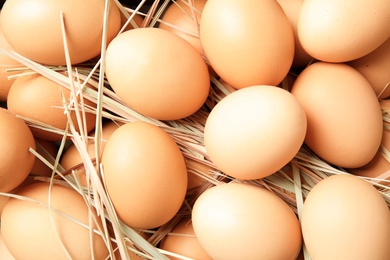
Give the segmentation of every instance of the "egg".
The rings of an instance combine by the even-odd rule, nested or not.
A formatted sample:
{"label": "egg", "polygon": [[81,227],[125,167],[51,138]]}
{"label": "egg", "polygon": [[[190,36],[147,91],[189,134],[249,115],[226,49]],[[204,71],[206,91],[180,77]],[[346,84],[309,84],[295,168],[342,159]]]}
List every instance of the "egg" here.
{"label": "egg", "polygon": [[361,259],[390,259],[390,248],[388,247],[390,240],[390,212],[386,202],[376,188],[366,181],[350,174],[343,174],[341,175],[333,175],[324,179],[314,186],[309,193],[304,203],[303,207],[301,220],[303,237],[307,250],[312,259],[352,259],[356,260]]}
{"label": "egg", "polygon": [[302,5],[298,21],[298,37],[305,51],[315,59],[328,62],[344,62],[356,59],[368,54],[377,48],[390,37],[390,31],[387,26],[390,24],[390,6],[388,0],[377,0],[374,2],[370,0],[347,0],[343,1],[335,0],[322,1],[314,0],[305,0]]}
{"label": "egg", "polygon": [[[389,185],[389,174],[385,174],[390,170],[390,163],[386,154],[387,153],[383,153],[383,149],[390,151],[390,133],[389,122],[384,121],[384,125],[382,137],[381,142],[381,146],[378,150],[373,159],[369,162],[361,167],[350,169],[348,169],[350,173],[360,176],[372,178],[377,178],[379,182],[386,185]],[[382,100],[380,102],[381,108],[384,113],[389,113],[390,109],[390,100]],[[388,181],[379,181],[380,180],[386,179]]]}
{"label": "egg", "polygon": [[[52,132],[35,127],[30,127],[34,137],[46,140],[55,141],[60,141],[63,137],[63,133],[68,123],[68,118],[64,111],[63,102],[69,104],[71,97],[71,92],[69,89],[62,87],[58,84],[42,75],[38,74],[34,74],[19,77],[14,81],[8,94],[7,104],[9,110],[19,115],[29,119],[37,121],[42,124],[53,128],[60,133]],[[89,131],[94,130],[96,117],[94,113],[88,111],[85,113],[86,125],[86,129]],[[70,109],[70,116],[76,130],[80,131],[75,111]],[[84,103],[92,108],[97,106],[91,101],[84,99]],[[80,96],[77,101],[80,105]]]}
{"label": "egg", "polygon": [[223,98],[211,111],[207,119],[204,130],[204,144],[210,160],[223,172],[233,177],[246,180],[262,178],[270,175],[282,168],[295,156],[303,143],[306,132],[306,117],[304,109],[293,95],[285,90],[275,86],[259,85],[240,89]]}
{"label": "egg", "polygon": [[276,0],[280,4],[284,11],[292,26],[294,35],[294,47],[295,47],[293,63],[292,64],[292,68],[300,68],[305,67],[310,64],[313,59],[303,48],[301,44],[298,36],[297,27],[299,16],[302,4],[303,4],[304,0]]}
{"label": "egg", "polygon": [[[67,148],[62,154],[60,162],[61,166],[63,167],[65,171],[69,171],[74,170],[74,173],[77,177],[78,182],[83,186],[87,186],[88,182],[83,161],[83,160],[77,147],[72,143]],[[111,135],[121,124],[111,121],[107,121],[102,126],[102,132],[100,142],[100,154],[103,151],[108,139]],[[90,133],[86,148],[89,155],[92,160],[96,160],[95,141],[95,134],[93,130],[93,133]]]}
{"label": "egg", "polygon": [[1,233],[0,236],[0,259],[5,260],[16,260],[5,245],[2,238]]}
{"label": "egg", "polygon": [[[103,259],[108,256],[108,251],[105,242],[100,234],[94,233],[83,225],[96,229],[103,229],[99,220],[93,209],[89,209],[83,197],[75,190],[61,185],[45,183],[29,184],[17,193],[23,199],[15,198],[11,198],[4,207],[1,217],[1,232],[5,245],[13,256],[17,259],[92,259],[92,252],[96,259]],[[50,204],[50,210],[46,205]]]}
{"label": "egg", "polygon": [[304,143],[316,154],[328,163],[341,167],[350,168],[355,168],[363,166],[373,158],[380,145],[383,128],[382,112],[377,98],[374,91],[368,81],[357,71],[348,65],[339,63],[316,62],[305,68],[298,76],[293,85],[291,92],[305,109],[307,117],[307,131]]}
{"label": "egg", "polygon": [[281,6],[274,0],[257,1],[245,0],[241,1],[231,0],[208,0],[203,9],[200,24],[200,40],[204,50],[207,59],[212,67],[218,75],[230,85],[235,88],[241,88],[253,85],[276,85],[280,83],[288,72],[291,66],[294,54],[294,36],[292,27],[288,19]]}
{"label": "egg", "polygon": [[176,215],[184,200],[187,188],[187,171],[184,158],[178,146],[172,137],[162,129],[152,124],[140,121],[124,124],[112,133],[107,142],[102,155],[102,161],[104,180],[110,197],[119,219],[131,227],[145,229],[158,227],[166,223]]}
{"label": "egg", "polygon": [[[3,209],[7,203],[10,198],[8,195],[12,194],[16,194],[19,190],[28,185],[33,183],[34,182],[34,178],[31,176],[27,176],[25,180],[15,188],[7,192],[7,195],[1,195],[0,196],[0,216],[1,216]],[[1,249],[0,251],[0,256],[1,254]],[[0,259],[2,259],[1,256]]]}
{"label": "egg", "polygon": [[[13,69],[21,67],[23,67],[19,62],[4,54],[0,53],[0,101],[6,101],[7,99],[8,93],[11,86],[14,80],[15,79],[9,79],[8,77],[16,74],[19,72],[13,71],[6,71],[9,69]],[[14,50],[5,38],[0,25],[0,48],[6,50]]]}
{"label": "egg", "polygon": [[188,176],[188,182],[187,186],[188,194],[189,194],[194,190],[198,188],[208,182],[206,178],[213,178],[214,173],[218,170],[215,168],[201,161],[200,161],[193,159],[186,159],[186,163]]}
{"label": "egg", "polygon": [[[167,234],[161,242],[160,247],[162,249],[176,254],[194,259],[205,260],[210,260],[212,259],[206,252],[200,244],[198,240],[195,235],[192,223],[190,218],[185,217],[179,221],[168,235]],[[168,257],[172,260],[176,260],[181,259],[171,256]]]}
{"label": "egg", "polygon": [[351,61],[347,63],[360,72],[369,82],[373,88],[379,99],[385,99],[390,97],[390,76],[388,72],[390,71],[390,36],[384,43],[373,51],[366,55],[360,58]]}
{"label": "egg", "polygon": [[[190,1],[177,1],[173,2],[167,9],[166,7],[163,17],[158,26],[158,27],[162,29],[167,30],[181,37],[189,42],[197,49],[199,53],[203,54],[203,48],[199,38],[199,24],[201,15],[203,8],[207,1],[208,0],[194,0],[192,6]],[[194,17],[195,14],[196,20]]]}
{"label": "egg", "polygon": [[279,197],[268,190],[259,187],[241,183],[229,183],[212,187],[201,194],[194,204],[192,212],[192,222],[195,234],[202,246],[213,259],[222,259],[226,260],[231,259],[296,259],[299,253],[302,241],[300,224],[296,216],[290,207]]}
{"label": "egg", "polygon": [[29,128],[23,120],[15,115],[16,114],[4,108],[0,108],[0,142],[1,146],[0,153],[0,192],[7,192],[19,186],[28,176],[35,162],[35,157],[29,150],[30,148],[35,150],[36,147],[34,138]]}
{"label": "egg", "polygon": [[207,99],[210,87],[210,78],[207,65],[200,54],[190,43],[178,36],[168,31],[157,28],[139,28],[126,31],[115,38],[108,46],[106,56],[106,73],[108,81],[119,98],[132,109],[146,116],[161,120],[174,120],[184,118],[193,114],[202,106]]}
{"label": "egg", "polygon": [[[76,64],[86,61],[100,54],[101,48],[104,14],[105,0],[89,0],[81,2],[76,0],[66,1],[62,1],[38,0],[34,1],[24,0],[10,0],[5,2],[0,15],[0,22],[4,35],[13,48],[19,53],[27,58],[42,64],[53,65],[65,65],[66,63],[61,24],[61,12],[63,13],[67,44],[68,44],[71,63]],[[108,15],[107,40],[109,42],[115,37],[119,30],[121,23],[120,12],[114,1],[110,1],[110,11]]]}

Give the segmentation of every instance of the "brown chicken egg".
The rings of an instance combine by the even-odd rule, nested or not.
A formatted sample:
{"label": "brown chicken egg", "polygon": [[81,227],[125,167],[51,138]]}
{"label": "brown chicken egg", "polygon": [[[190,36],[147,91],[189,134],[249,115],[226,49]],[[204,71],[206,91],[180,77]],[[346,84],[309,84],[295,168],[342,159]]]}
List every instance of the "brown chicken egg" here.
{"label": "brown chicken egg", "polygon": [[[88,185],[88,182],[82,158],[79,151],[75,145],[71,144],[63,153],[60,162],[61,166],[67,171],[74,170],[74,174],[76,175],[78,180],[81,185],[86,186]],[[100,152],[102,153],[107,142],[112,133],[118,128],[120,124],[110,121],[112,122],[106,122],[102,127],[102,135],[100,141]],[[96,143],[94,138],[95,134],[94,132],[90,134],[90,139],[88,139],[87,147],[87,151],[91,159],[96,160],[96,154],[95,147]]]}
{"label": "brown chicken egg", "polygon": [[[13,83],[9,92],[7,103],[9,109],[15,113],[28,119],[33,120],[50,127],[54,128],[53,131],[59,130],[61,132],[59,133],[50,132],[36,127],[30,127],[34,137],[46,140],[57,141],[61,140],[63,136],[63,131],[65,130],[68,123],[68,118],[64,111],[64,102],[69,104],[71,97],[71,92],[69,89],[65,88],[45,77],[39,74],[18,77]],[[87,130],[90,131],[95,127],[95,114],[91,112],[86,112],[85,114],[86,122],[82,122],[86,125]],[[71,119],[76,129],[79,130],[76,114],[74,110],[70,110]],[[94,103],[84,99],[84,103],[92,107],[97,107]],[[76,102],[80,103],[80,96]],[[61,99],[63,95],[64,100]]]}
{"label": "brown chicken egg", "polygon": [[[350,172],[356,175],[366,177],[373,178],[382,184],[390,186],[390,174],[389,172],[390,168],[390,164],[387,151],[390,151],[390,122],[384,120],[384,125],[382,137],[381,142],[381,146],[378,150],[373,159],[368,163],[358,168],[349,169],[349,173]],[[382,100],[380,102],[381,108],[384,114],[388,115],[390,112],[390,100]]]}
{"label": "brown chicken egg", "polygon": [[[7,71],[7,69],[10,69],[22,67],[22,65],[18,62],[5,54],[0,53],[0,101],[6,101],[7,99],[8,93],[11,86],[14,80],[15,79],[9,79],[8,76],[11,76],[18,73],[19,72],[13,71],[15,72]],[[0,25],[0,47],[1,49],[10,50],[14,50],[5,38],[3,34]]]}
{"label": "brown chicken egg", "polygon": [[[33,1],[25,0],[11,0],[5,2],[0,15],[0,21],[3,32],[6,38],[14,49],[22,55],[32,60],[43,64],[52,65],[65,65],[66,63],[61,24],[61,12],[63,14],[66,34],[66,38],[69,48],[70,59],[72,64],[80,63],[93,58],[99,54],[101,50],[102,35],[104,15],[105,0],[90,0],[80,1],[76,0],[60,1],[38,0]],[[111,1],[108,19],[107,38],[108,42],[114,38],[119,31],[121,23],[120,12],[114,1]]]}
{"label": "brown chicken egg", "polygon": [[384,198],[373,185],[362,179],[350,174],[343,174],[339,175],[333,175],[324,179],[314,186],[307,196],[303,206],[301,217],[301,222],[303,238],[308,252],[311,258],[319,260],[338,259],[352,259],[356,260],[375,259],[390,259],[390,247],[388,246],[390,241],[390,213],[389,208]]}
{"label": "brown chicken egg", "polygon": [[[3,210],[1,217],[1,233],[5,244],[13,256],[17,259],[93,259],[91,254],[94,254],[95,259],[105,259],[108,254],[107,247],[100,232],[102,227],[100,221],[93,209],[88,207],[83,197],[76,191],[61,185],[55,184],[51,186],[47,183],[42,182],[29,185],[20,190],[17,194],[23,198],[11,198],[7,203]],[[91,231],[85,226],[93,228]]]}
{"label": "brown chicken egg", "polygon": [[180,208],[184,200],[187,188],[187,170],[183,155],[173,138],[161,128],[149,123],[139,121],[122,125],[112,133],[105,146],[102,157],[103,174],[108,193],[119,218],[126,224],[134,228],[156,228],[166,223],[173,218]]}
{"label": "brown chicken egg", "polygon": [[0,153],[0,191],[7,192],[19,186],[28,176],[35,162],[35,157],[29,150],[30,148],[35,149],[36,147],[34,138],[29,128],[24,121],[16,116],[15,113],[9,111],[4,108],[0,108],[0,142],[1,146]]}
{"label": "brown chicken egg", "polygon": [[276,85],[280,83],[289,71],[293,60],[294,52],[294,36],[291,24],[283,10],[276,0],[272,0],[254,1],[250,0],[244,0],[240,1],[232,0],[208,0],[204,6],[200,22],[200,39],[206,56],[211,66],[219,76],[234,88],[241,88],[254,85]]}
{"label": "brown chicken egg", "polygon": [[305,68],[299,75],[293,85],[291,92],[305,109],[307,117],[307,131],[305,139],[305,144],[320,157],[329,163],[340,167],[351,168],[361,167],[370,161],[375,155],[380,145],[383,129],[382,113],[379,102],[374,91],[368,81],[355,69],[345,64],[339,63],[316,62]]}
{"label": "brown chicken egg", "polygon": [[[169,234],[165,236],[163,240],[161,241],[160,248],[169,252],[194,259],[203,260],[210,260],[212,259],[206,252],[200,244],[198,240],[195,235],[191,219],[187,217],[185,217],[179,221]],[[179,260],[180,258],[169,256],[170,260]]]}
{"label": "brown chicken egg", "polygon": [[345,1],[333,0],[322,1],[314,0],[304,0],[300,12],[298,22],[298,34],[299,40],[305,51],[315,59],[328,62],[344,62],[357,59],[373,51],[386,41],[390,36],[390,31],[388,27],[390,23],[390,6],[388,0],[343,0]]}
{"label": "brown chicken egg", "polygon": [[199,53],[203,54],[203,48],[200,41],[199,36],[199,24],[201,15],[203,8],[207,1],[208,0],[195,0],[191,6],[190,1],[176,1],[171,4],[165,11],[161,21],[158,27],[162,29],[167,30],[181,37],[189,42],[197,49]]}
{"label": "brown chicken egg", "polygon": [[192,214],[192,222],[195,234],[200,243],[207,253],[214,259],[268,259],[296,259],[301,248],[302,240],[300,224],[296,216],[290,207],[279,197],[268,190],[259,187],[241,183],[230,183],[219,185],[211,188],[202,193],[196,201],[193,207]]}
{"label": "brown chicken egg", "polygon": [[301,68],[307,66],[311,62],[313,58],[304,50],[299,40],[297,30],[297,26],[300,12],[302,4],[303,4],[304,0],[276,0],[281,6],[286,14],[292,26],[294,34],[294,44],[295,48],[294,57],[292,65],[293,68]]}
{"label": "brown chicken egg", "polygon": [[8,249],[5,245],[2,238],[1,233],[0,235],[0,259],[5,260],[16,260],[12,254],[10,253]]}
{"label": "brown chicken egg", "polygon": [[390,41],[390,37],[383,44],[373,51],[366,55],[358,59],[349,62],[348,64],[360,72],[369,82],[373,88],[379,99],[385,99],[390,97]]}
{"label": "brown chicken egg", "polygon": [[208,67],[199,52],[188,42],[175,34],[159,28],[139,28],[123,32],[110,43],[107,49],[106,62],[106,72],[108,81],[119,98],[131,108],[146,116],[161,120],[175,120],[189,116],[196,112],[205,102],[209,93],[210,85]]}
{"label": "brown chicken egg", "polygon": [[204,132],[204,142],[207,154],[212,162],[223,172],[233,177],[246,180],[262,178],[270,175],[282,168],[294,157],[302,145],[306,132],[306,117],[304,109],[298,101],[290,92],[275,86],[260,85],[240,89],[223,98],[211,111],[206,122]]}

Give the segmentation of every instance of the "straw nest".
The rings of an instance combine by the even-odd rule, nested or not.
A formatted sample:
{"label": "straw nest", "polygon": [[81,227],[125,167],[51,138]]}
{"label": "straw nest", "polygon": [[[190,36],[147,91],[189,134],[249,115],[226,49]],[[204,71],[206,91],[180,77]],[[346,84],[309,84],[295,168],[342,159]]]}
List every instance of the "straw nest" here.
{"label": "straw nest", "polygon": [[[212,108],[225,96],[231,92],[215,77],[211,76],[211,88],[208,99],[202,108],[196,113],[185,119],[173,121],[160,121],[143,116],[125,105],[111,89],[104,75],[104,61],[105,50],[103,45],[100,59],[75,66],[55,67],[40,65],[12,51],[0,50],[26,67],[9,70],[19,72],[9,77],[19,77],[35,73],[39,73],[66,88],[71,90],[73,98],[70,102],[65,99],[63,107],[65,111],[76,110],[80,119],[87,110],[96,113],[97,117],[95,137],[91,137],[85,132],[82,123],[78,128],[82,131],[75,131],[76,127],[69,118],[68,128],[63,132],[48,125],[44,125],[29,118],[23,118],[29,126],[43,129],[47,131],[59,133],[65,136],[59,145],[60,149],[56,158],[51,157],[42,147],[38,147],[39,152],[30,148],[30,151],[53,170],[52,177],[34,177],[38,180],[54,183],[61,183],[77,190],[85,197],[90,207],[95,207],[101,218],[105,219],[106,227],[113,229],[115,235],[110,237],[107,233],[101,235],[107,236],[107,241],[113,240],[117,242],[118,248],[112,248],[111,244],[106,245],[111,249],[112,254],[118,250],[126,257],[125,244],[129,242],[137,247],[132,249],[147,259],[167,259],[167,255],[175,255],[156,247],[182,217],[191,214],[191,208],[197,197],[205,190],[220,183],[229,181],[244,182],[225,175],[208,159],[203,142],[203,131],[207,117]],[[159,126],[172,136],[179,146],[185,158],[194,160],[208,166],[211,172],[203,172],[198,169],[189,167],[187,170],[207,180],[204,184],[188,192],[182,207],[175,217],[165,225],[153,230],[140,230],[152,234],[147,241],[138,232],[122,223],[117,217],[106,191],[104,184],[99,177],[104,174],[102,167],[94,167],[100,164],[99,158],[92,160],[88,154],[85,141],[90,138],[95,138],[96,154],[100,154],[99,147],[102,123],[106,120],[110,120],[120,123],[139,121],[145,121]],[[275,193],[287,203],[299,217],[305,198],[313,186],[323,179],[331,175],[348,173],[347,170],[332,166],[320,159],[303,144],[297,155],[283,168],[272,175],[265,178],[246,182],[265,188]],[[142,27],[153,27],[159,22],[162,14],[171,1],[154,1],[151,6],[145,7],[146,1],[142,1],[132,9],[124,6],[115,0],[127,20],[125,27],[129,24],[137,27],[133,20],[135,14],[140,14],[145,18]],[[69,142],[75,144],[83,160],[83,164],[89,177],[89,187],[82,187],[75,176],[75,172],[71,170],[65,171],[59,163],[59,159]],[[384,173],[378,179],[364,178],[368,182],[372,183],[383,196],[390,208],[390,189],[388,185],[390,175],[390,171]],[[380,154],[390,162],[390,153],[382,146]],[[84,106],[83,100],[89,100],[96,103],[96,108]],[[383,121],[390,122],[390,111],[383,111]],[[287,82],[282,81],[280,87],[287,88]],[[66,71],[68,75],[56,73],[59,71]],[[65,47],[65,52],[69,60],[68,51]],[[3,193],[2,195],[11,196],[16,195]],[[140,11],[147,9],[147,14]],[[64,36],[67,33],[63,27]],[[291,76],[296,76],[291,72]],[[71,141],[67,140],[69,136]]]}

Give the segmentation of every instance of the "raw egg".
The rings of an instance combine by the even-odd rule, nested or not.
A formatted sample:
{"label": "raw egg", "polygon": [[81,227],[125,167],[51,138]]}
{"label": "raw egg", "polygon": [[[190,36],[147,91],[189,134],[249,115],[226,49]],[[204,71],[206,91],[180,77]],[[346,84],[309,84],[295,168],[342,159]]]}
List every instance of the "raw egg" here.
{"label": "raw egg", "polygon": [[159,28],[140,28],[126,31],[115,38],[108,46],[106,57],[106,70],[107,78],[113,89],[123,102],[136,111],[146,116],[161,120],[171,120],[180,119],[192,115],[202,106],[208,97],[210,86],[208,67],[200,54],[189,42],[170,32]]}
{"label": "raw egg", "polygon": [[114,131],[108,140],[103,152],[102,159],[104,178],[107,187],[107,191],[117,212],[118,218],[131,227],[136,228],[155,228],[164,224],[174,217],[183,203],[187,188],[187,172],[184,158],[178,146],[172,137],[162,129],[149,123],[140,121],[124,124]]}
{"label": "raw egg", "polygon": [[373,88],[379,99],[387,99],[390,95],[390,37],[389,39],[376,49],[368,54],[358,59],[349,62],[348,64],[360,72],[369,82]]}
{"label": "raw egg", "polygon": [[300,12],[298,22],[298,34],[299,40],[306,52],[313,57],[318,60],[330,62],[345,62],[359,58],[373,51],[386,41],[390,36],[390,31],[388,27],[390,23],[390,5],[388,0],[343,0],[345,1],[333,0],[322,1],[314,0],[304,0]]}
{"label": "raw egg", "polygon": [[382,114],[379,102],[374,91],[368,81],[356,70],[350,66],[340,63],[316,62],[305,68],[299,75],[293,85],[291,92],[305,109],[307,117],[307,131],[305,139],[307,146],[328,163],[347,168],[355,168],[363,166],[373,158],[380,145],[383,128]]}
{"label": "raw egg", "polygon": [[[61,24],[61,11],[63,14],[66,34],[66,38],[69,48],[70,59],[72,64],[80,63],[91,59],[100,54],[101,48],[104,14],[105,0],[87,0],[81,2],[77,0],[59,1],[37,0],[33,1],[25,0],[11,0],[5,2],[0,15],[0,22],[4,35],[13,48],[19,53],[27,58],[40,63],[50,65],[65,65],[66,63]],[[110,1],[110,11],[108,15],[107,41],[110,42],[116,35],[120,29],[121,21],[120,12],[114,1]]]}
{"label": "raw egg", "polygon": [[294,52],[294,36],[292,27],[286,15],[280,5],[274,0],[266,0],[260,1],[244,0],[240,1],[232,0],[208,0],[203,9],[200,22],[200,39],[206,56],[211,66],[219,76],[234,88],[241,88],[256,85],[276,85],[280,83],[289,71],[293,60]]}
{"label": "raw egg", "polygon": [[213,163],[223,172],[233,177],[245,180],[262,178],[272,174],[288,163],[296,154],[302,145],[306,132],[306,116],[303,108],[298,101],[290,92],[275,86],[260,85],[240,89],[223,98],[211,111],[206,122],[204,132],[204,142],[207,153]]}
{"label": "raw egg", "polygon": [[268,190],[247,184],[237,183],[229,183],[212,187],[201,194],[194,204],[192,214],[192,221],[195,234],[202,246],[213,259],[235,260],[236,259],[296,259],[299,253],[302,241],[300,224],[293,210],[279,197]]}
{"label": "raw egg", "polygon": [[28,176],[35,162],[35,157],[29,150],[30,148],[35,150],[36,147],[34,138],[29,128],[24,121],[16,116],[15,113],[9,111],[4,108],[0,108],[0,142],[1,146],[0,153],[0,192],[7,192],[19,186]]}
{"label": "raw egg", "polygon": [[[5,245],[13,256],[18,259],[92,259],[93,252],[95,259],[105,259],[109,253],[101,234],[95,233],[84,226],[94,228],[97,232],[101,232],[101,224],[93,209],[88,207],[83,197],[76,191],[61,185],[55,184],[51,186],[49,183],[35,183],[27,186],[22,189],[17,194],[23,198],[11,198],[4,207],[1,217],[1,232]],[[47,207],[50,202],[50,208]]]}
{"label": "raw egg", "polygon": [[201,15],[203,8],[207,1],[208,0],[195,0],[191,6],[191,1],[176,1],[171,4],[165,11],[161,21],[158,27],[162,29],[167,30],[181,37],[189,42],[197,49],[199,53],[203,54],[203,48],[200,41],[199,36],[199,24]]}
{"label": "raw egg", "polygon": [[[191,219],[187,217],[185,217],[179,221],[168,235],[167,234],[161,242],[160,248],[167,251],[187,257],[194,259],[205,260],[210,260],[212,259],[206,252],[200,244],[198,240],[195,235]],[[169,258],[172,260],[179,260],[180,258],[170,256]]]}
{"label": "raw egg", "polygon": [[[59,141],[63,138],[63,133],[68,123],[68,118],[64,111],[64,102],[69,105],[71,98],[71,91],[61,86],[55,82],[39,74],[35,74],[18,77],[13,83],[9,92],[7,101],[8,109],[19,115],[49,127],[53,128],[53,132],[34,127],[30,127],[34,137],[46,140]],[[86,122],[83,123],[88,131],[94,129],[96,117],[94,113],[88,110],[85,114]],[[69,109],[70,116],[76,130],[79,131],[78,122],[74,109]],[[92,101],[84,99],[84,103],[92,107],[97,107]],[[80,105],[80,96],[77,101]]]}
{"label": "raw egg", "polygon": [[350,174],[343,174],[341,175],[333,175],[324,179],[314,186],[309,193],[304,203],[301,220],[303,237],[308,252],[313,259],[323,260],[334,259],[384,259],[390,259],[390,213],[387,203],[375,187],[366,181]]}

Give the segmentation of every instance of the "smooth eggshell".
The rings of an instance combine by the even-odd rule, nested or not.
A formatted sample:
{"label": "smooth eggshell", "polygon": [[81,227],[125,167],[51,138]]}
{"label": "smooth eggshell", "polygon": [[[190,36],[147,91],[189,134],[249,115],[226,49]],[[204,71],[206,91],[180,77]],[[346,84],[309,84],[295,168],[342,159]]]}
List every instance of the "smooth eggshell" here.
{"label": "smooth eggshell", "polygon": [[292,27],[286,15],[280,5],[274,0],[266,0],[260,1],[244,0],[240,1],[232,0],[208,0],[203,10],[200,22],[200,39],[206,56],[211,66],[219,76],[229,84],[235,88],[241,88],[253,85],[276,85],[280,83],[289,71],[293,60],[294,52],[294,36]]}
{"label": "smooth eggshell", "polygon": [[377,48],[390,37],[390,31],[388,27],[390,23],[390,4],[388,0],[377,0],[373,2],[372,0],[346,0],[342,1],[336,0],[305,0],[302,5],[298,23],[298,37],[303,47],[307,53],[318,60],[330,62],[344,62],[359,58],[371,52]]}
{"label": "smooth eggshell", "polygon": [[204,132],[204,141],[207,154],[215,165],[223,172],[233,177],[243,179],[253,179],[262,178],[274,173],[285,165],[296,155],[304,140],[306,131],[306,116],[304,110],[296,98],[289,92],[278,87],[262,85],[263,86],[253,86],[237,90],[224,98],[213,108],[206,121]]}
{"label": "smooth eggshell", "polygon": [[390,259],[390,213],[388,206],[379,191],[369,183],[353,175],[347,174],[335,175],[325,178],[313,187],[309,193],[304,203],[301,220],[303,237],[306,247],[312,259],[322,260],[335,259]]}
{"label": "smooth eggshell", "polygon": [[23,120],[15,116],[15,114],[4,108],[0,108],[0,142],[1,146],[0,153],[0,191],[7,192],[15,188],[19,185],[26,179],[32,168],[35,161],[35,156],[28,150],[31,148],[35,150],[36,147],[34,138],[29,128]]}
{"label": "smooth eggshell", "polygon": [[281,5],[292,26],[294,34],[294,47],[295,45],[294,57],[292,65],[293,68],[299,68],[306,67],[311,62],[313,58],[304,50],[299,40],[297,29],[298,20],[302,4],[303,4],[304,0],[276,0]]}
{"label": "smooth eggshell", "polygon": [[[50,192],[50,202],[51,210],[44,206],[48,204],[49,183],[36,183],[27,186],[18,192],[18,195],[34,200],[33,201],[11,198],[5,206],[1,218],[1,231],[5,245],[16,259],[69,259],[61,244],[65,247],[69,255],[73,259],[91,259],[91,252],[92,250],[96,259],[103,259],[108,256],[108,251],[104,241],[100,235],[96,234],[91,237],[90,231],[79,223],[95,228],[102,223],[90,224],[91,214],[95,211],[90,211],[84,199],[79,193],[72,189],[59,185],[52,185]],[[68,218],[69,217],[81,223],[75,222]],[[35,200],[45,205],[42,205],[34,202]],[[95,214],[95,218],[99,221],[99,217]],[[56,210],[63,214],[56,213]]]}
{"label": "smooth eggshell", "polygon": [[389,39],[384,43],[376,49],[368,54],[358,59],[349,62],[348,65],[352,66],[357,70],[369,81],[375,92],[380,99],[387,99],[390,95],[390,56],[390,36]]}
{"label": "smooth eggshell", "polygon": [[382,114],[378,99],[368,81],[356,70],[345,64],[318,62],[305,68],[297,78],[293,85],[291,92],[295,96],[304,108],[307,116],[307,131],[305,141],[308,147],[324,160],[339,167],[354,168],[363,166],[373,158],[380,145],[383,128]]}
{"label": "smooth eggshell", "polygon": [[[34,127],[30,127],[34,137],[46,140],[59,141],[63,138],[63,134],[61,132],[65,130],[68,123],[68,117],[64,112],[63,101],[69,104],[71,97],[71,90],[61,86],[55,82],[39,74],[34,74],[17,78],[12,85],[8,95],[8,109],[19,115],[39,122],[59,130],[60,134],[54,133]],[[87,112],[85,113],[86,123],[86,128],[89,132],[94,128],[96,118],[95,113]],[[76,114],[74,111],[70,110],[71,118],[76,130],[79,130]],[[94,103],[85,99],[84,98],[84,103],[92,107],[97,107]],[[78,97],[78,102],[80,105],[80,97]]]}
{"label": "smooth eggshell", "polygon": [[[8,93],[12,84],[14,81],[14,79],[9,79],[8,77],[16,74],[21,72],[15,71],[6,71],[9,69],[13,69],[23,67],[19,62],[8,56],[6,54],[0,53],[0,101],[6,101],[7,99]],[[6,50],[10,50],[14,51],[10,44],[8,42],[5,38],[0,25],[0,48]]]}
{"label": "smooth eggshell", "polygon": [[[374,178],[380,183],[386,185],[390,185],[390,164],[388,154],[383,151],[385,150],[390,151],[390,123],[384,119],[384,125],[382,137],[381,142],[381,146],[372,160],[368,163],[361,167],[357,168],[349,169],[349,173],[350,172],[356,175],[365,177]],[[381,100],[380,103],[383,113],[388,115],[390,111],[390,100]]]}
{"label": "smooth eggshell", "polygon": [[[167,234],[161,242],[160,247],[161,249],[194,259],[205,260],[210,260],[212,259],[206,252],[200,244],[198,240],[195,235],[191,219],[187,217],[180,220],[172,230],[169,234]],[[172,260],[178,260],[179,258],[168,256]]]}
{"label": "smooth eggshell", "polygon": [[279,197],[273,193],[265,189],[255,186],[239,183],[228,183],[219,185],[211,188],[202,193],[193,206],[192,217],[193,228],[200,243],[209,255],[214,259],[295,259],[299,253],[302,241],[300,225],[296,216],[290,207]]}
{"label": "smooth eggshell", "polygon": [[[167,30],[181,37],[186,40],[190,43],[197,49],[199,53],[203,54],[203,48],[199,38],[199,24],[201,15],[203,8],[207,1],[208,0],[195,0],[191,6],[190,2],[178,1],[173,2],[165,11],[161,21],[158,27],[162,29]],[[196,18],[194,18],[194,13]]]}
{"label": "smooth eggshell", "polygon": [[125,223],[134,228],[155,228],[164,224],[174,217],[183,203],[187,188],[187,171],[184,158],[178,146],[172,137],[162,129],[149,123],[139,121],[122,125],[110,136],[103,152],[102,159],[104,178],[108,193],[116,210],[118,217]]}
{"label": "smooth eggshell", "polygon": [[[51,65],[66,65],[61,23],[60,12],[63,12],[65,28],[71,63],[75,64],[83,62],[93,58],[99,54],[101,50],[102,35],[104,15],[105,0],[92,0],[80,1],[76,0],[60,1],[37,0],[33,1],[25,0],[14,0],[10,1],[6,1],[2,9],[0,17],[0,21],[2,29],[6,38],[16,51],[27,58],[40,63]],[[114,38],[119,31],[121,23],[120,12],[114,1],[111,1],[108,17],[107,38],[108,43]]]}
{"label": "smooth eggshell", "polygon": [[[82,157],[81,158],[80,152],[76,146],[72,143],[63,153],[60,162],[61,166],[63,167],[65,171],[70,171],[74,170],[74,173],[77,179],[82,186],[87,186],[88,182]],[[100,141],[100,153],[102,153],[107,142],[112,133],[122,124],[110,121],[102,124],[102,131]],[[95,132],[90,133],[90,137],[87,142],[87,152],[92,160],[96,160],[96,153],[95,148],[96,144],[95,139]]]}
{"label": "smooth eggshell", "polygon": [[157,28],[140,28],[126,31],[115,38],[108,46],[106,56],[106,73],[108,81],[119,98],[131,108],[146,116],[161,120],[171,120],[180,119],[192,115],[202,106],[208,97],[210,86],[208,67],[200,54],[190,43],[178,36],[168,31]]}
{"label": "smooth eggshell", "polygon": [[1,234],[0,236],[0,259],[5,260],[16,260],[13,255],[9,252],[8,248],[6,247],[4,243]]}

